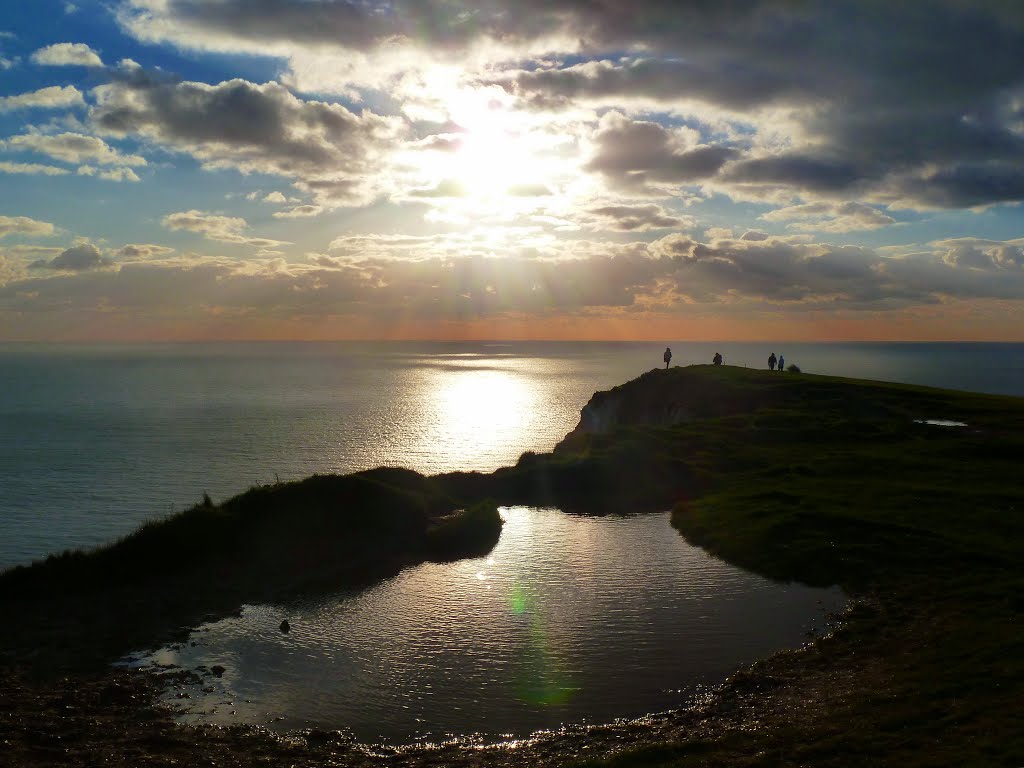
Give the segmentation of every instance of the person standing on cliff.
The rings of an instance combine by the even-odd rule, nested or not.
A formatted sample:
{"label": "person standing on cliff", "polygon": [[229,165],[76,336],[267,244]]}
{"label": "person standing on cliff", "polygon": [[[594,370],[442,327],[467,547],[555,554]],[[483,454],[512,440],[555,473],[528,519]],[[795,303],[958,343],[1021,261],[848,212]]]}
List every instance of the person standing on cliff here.
{"label": "person standing on cliff", "polygon": [[666,347],[663,357],[665,364],[666,369],[668,369],[672,357],[672,353],[670,348]]}
{"label": "person standing on cliff", "polygon": [[777,360],[774,352],[772,352],[768,358],[768,362],[770,370],[774,371],[775,369]]}
{"label": "person standing on cliff", "polygon": [[780,355],[778,359],[778,370],[783,372],[784,368],[784,356]]}

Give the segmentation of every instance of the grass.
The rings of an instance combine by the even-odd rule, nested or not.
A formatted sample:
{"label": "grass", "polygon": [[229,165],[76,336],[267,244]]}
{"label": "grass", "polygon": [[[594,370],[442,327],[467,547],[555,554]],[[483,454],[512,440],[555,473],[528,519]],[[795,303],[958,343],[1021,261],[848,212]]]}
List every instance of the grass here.
{"label": "grass", "polygon": [[[206,502],[98,552],[69,554],[0,575],[0,606],[21,619],[0,642],[14,664],[33,658],[66,660],[69,641],[79,656],[105,661],[115,651],[152,644],[210,614],[222,614],[242,604],[374,580],[412,562],[480,554],[498,539],[497,504],[542,504],[595,513],[673,509],[672,523],[684,537],[729,561],[777,580],[842,586],[856,601],[840,630],[803,651],[775,656],[730,681],[705,726],[658,744],[581,764],[593,767],[822,765],[1024,765],[1024,728],[1020,727],[1019,702],[1024,700],[1024,478],[1024,400],[903,385],[715,366],[694,366],[653,371],[591,400],[583,422],[607,425],[608,432],[573,431],[551,454],[524,454],[516,465],[490,473],[451,473],[428,478],[405,470],[384,470],[256,488],[217,507]],[[949,418],[968,427],[937,427],[919,421]]]}
{"label": "grass", "polygon": [[[870,598],[871,610],[854,611],[843,630],[808,652],[772,660],[765,675],[794,675],[796,692],[811,679],[848,671],[854,681],[838,703],[820,691],[803,702],[800,717],[765,715],[770,727],[725,730],[716,738],[639,749],[589,766],[792,765],[1018,765],[1024,757],[1024,735],[1017,702],[1024,701],[1024,484],[1019,467],[1024,454],[1024,400],[822,377],[786,376],[724,368],[711,372],[726,404],[751,399],[750,387],[759,388],[752,413],[720,405],[721,412],[664,430],[649,428],[624,433],[642,452],[694,458],[708,481],[703,491],[674,502],[672,522],[684,537],[724,559],[776,579],[822,585],[839,584],[855,597]],[[580,454],[610,458],[604,436],[577,435],[572,445]],[[958,429],[914,423],[927,418],[955,419],[969,425]],[[685,390],[692,378],[709,372],[679,371],[672,383]]]}
{"label": "grass", "polygon": [[450,514],[455,505],[433,481],[407,469],[378,469],[346,476],[315,476],[303,481],[256,487],[217,506],[205,501],[181,513],[145,525],[117,543],[91,552],[70,552],[0,574],[0,604],[7,615],[18,617],[0,639],[0,662],[21,666],[28,660],[38,675],[100,667],[124,654],[176,638],[201,621],[235,612],[245,603],[273,602],[369,583],[426,559],[450,559],[489,552],[500,536],[501,521],[494,503],[480,503],[460,514]]}

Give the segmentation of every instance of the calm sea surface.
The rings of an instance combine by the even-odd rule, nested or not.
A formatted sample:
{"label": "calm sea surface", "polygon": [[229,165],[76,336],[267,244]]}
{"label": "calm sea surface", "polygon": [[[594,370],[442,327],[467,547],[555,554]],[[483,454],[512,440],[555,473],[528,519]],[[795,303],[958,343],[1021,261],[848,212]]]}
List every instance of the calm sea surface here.
{"label": "calm sea surface", "polygon": [[[401,465],[427,473],[451,470],[489,470],[514,462],[524,450],[547,451],[577,424],[580,409],[595,391],[610,388],[661,364],[663,343],[467,343],[320,344],[287,343],[76,346],[0,344],[0,570],[67,548],[96,546],[128,533],[144,521],[192,505],[207,491],[217,502],[259,483],[302,478],[314,473],[341,473],[383,465]],[[883,379],[987,392],[1024,395],[1024,344],[778,344],[699,344],[671,342],[675,365],[709,361],[718,350],[728,364],[761,367],[772,350],[809,372]]]}

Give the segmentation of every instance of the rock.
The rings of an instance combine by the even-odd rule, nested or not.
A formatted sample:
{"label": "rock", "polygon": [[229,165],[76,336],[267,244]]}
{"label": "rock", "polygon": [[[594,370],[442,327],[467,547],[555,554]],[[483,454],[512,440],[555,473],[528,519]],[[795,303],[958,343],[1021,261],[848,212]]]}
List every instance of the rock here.
{"label": "rock", "polygon": [[283,633],[288,633],[290,630],[290,625],[287,620],[283,620],[279,626],[280,631]]}
{"label": "rock", "polygon": [[213,665],[210,669],[211,674],[217,677],[221,677],[226,670],[226,668],[220,665]]}

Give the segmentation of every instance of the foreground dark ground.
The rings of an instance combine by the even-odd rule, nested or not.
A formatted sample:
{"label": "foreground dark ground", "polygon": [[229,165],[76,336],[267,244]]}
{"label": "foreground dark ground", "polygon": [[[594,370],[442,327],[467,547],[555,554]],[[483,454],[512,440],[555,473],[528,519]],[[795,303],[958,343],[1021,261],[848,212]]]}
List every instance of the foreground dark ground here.
{"label": "foreground dark ground", "polygon": [[[578,763],[621,766],[704,765],[1019,765],[1024,763],[1024,733],[1018,707],[1024,696],[1024,515],[1024,400],[853,380],[700,366],[653,372],[591,400],[580,427],[549,455],[526,455],[514,466],[489,475],[456,474],[427,478],[397,469],[259,488],[221,505],[203,504],[94,555],[71,555],[0,575],[0,608],[7,620],[0,647],[0,765],[525,765]],[[843,586],[856,600],[836,632],[796,652],[781,654],[739,674],[694,708],[647,722],[543,736],[517,747],[452,747],[373,755],[328,733],[287,740],[240,729],[200,729],[178,726],[155,701],[158,681],[146,675],[110,670],[109,661],[130,650],[173,640],[203,618],[225,614],[245,602],[282,599],[379,579],[410,563],[480,553],[497,541],[494,503],[553,504],[575,512],[631,512],[670,508],[679,533],[721,557],[770,577]],[[917,422],[924,419],[954,419],[967,427],[938,427]],[[443,517],[457,506],[473,510],[460,518]]]}

